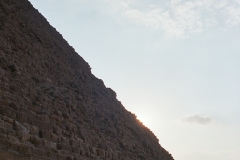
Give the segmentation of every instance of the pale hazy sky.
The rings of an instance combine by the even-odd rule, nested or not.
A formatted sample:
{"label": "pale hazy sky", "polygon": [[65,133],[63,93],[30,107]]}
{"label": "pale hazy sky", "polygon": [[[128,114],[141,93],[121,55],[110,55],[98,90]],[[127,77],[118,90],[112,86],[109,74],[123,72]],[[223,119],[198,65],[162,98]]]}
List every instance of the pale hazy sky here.
{"label": "pale hazy sky", "polygon": [[118,100],[122,102],[126,109],[136,114],[141,121],[152,130],[159,139],[159,143],[172,154],[175,160],[240,160],[240,0],[164,0],[160,1],[154,0],[47,0],[30,0],[33,4],[76,50],[91,66],[93,74],[104,81],[105,85],[116,91]]}

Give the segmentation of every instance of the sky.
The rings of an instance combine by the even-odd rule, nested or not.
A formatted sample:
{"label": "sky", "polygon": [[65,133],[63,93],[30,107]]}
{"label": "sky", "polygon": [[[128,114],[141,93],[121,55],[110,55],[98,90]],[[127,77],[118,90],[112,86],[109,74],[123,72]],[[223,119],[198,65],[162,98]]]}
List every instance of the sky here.
{"label": "sky", "polygon": [[111,88],[117,93],[117,97],[128,111],[135,113],[140,120],[157,136],[162,147],[169,151],[176,160],[235,160],[240,159],[240,52],[240,0],[165,0],[159,1],[153,0],[47,0],[29,0],[61,34],[90,65],[95,76],[103,80],[106,86]]}

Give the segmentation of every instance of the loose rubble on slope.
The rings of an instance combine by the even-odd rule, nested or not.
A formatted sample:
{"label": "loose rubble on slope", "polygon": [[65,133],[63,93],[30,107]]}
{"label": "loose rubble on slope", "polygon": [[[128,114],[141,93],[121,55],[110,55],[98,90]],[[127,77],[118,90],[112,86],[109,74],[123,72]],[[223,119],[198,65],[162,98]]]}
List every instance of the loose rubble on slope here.
{"label": "loose rubble on slope", "polygon": [[159,145],[158,140],[151,131],[136,119],[135,115],[127,111],[116,98],[116,93],[109,88],[106,88],[103,82],[92,74],[89,66],[47,21],[27,0],[0,0],[0,109],[0,160],[19,160],[102,160],[173,160],[172,156],[164,149]]}

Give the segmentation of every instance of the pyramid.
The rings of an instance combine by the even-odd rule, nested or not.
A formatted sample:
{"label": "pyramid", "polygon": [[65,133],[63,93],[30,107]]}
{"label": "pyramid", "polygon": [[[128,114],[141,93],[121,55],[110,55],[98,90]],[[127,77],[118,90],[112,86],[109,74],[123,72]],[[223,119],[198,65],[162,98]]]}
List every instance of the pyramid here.
{"label": "pyramid", "polygon": [[91,69],[89,65],[67,42],[27,0],[0,0],[0,160],[173,160],[172,156],[160,145],[155,135],[137,119],[135,115],[126,110],[122,104],[116,98],[116,94],[111,88],[106,88],[102,80],[97,78],[91,73]]}

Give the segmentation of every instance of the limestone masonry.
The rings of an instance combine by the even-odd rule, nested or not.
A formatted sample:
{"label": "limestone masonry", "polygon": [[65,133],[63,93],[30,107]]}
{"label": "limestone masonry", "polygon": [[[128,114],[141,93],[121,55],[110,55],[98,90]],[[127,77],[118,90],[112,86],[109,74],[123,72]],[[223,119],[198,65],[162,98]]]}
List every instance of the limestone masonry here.
{"label": "limestone masonry", "polygon": [[90,67],[63,38],[31,4],[26,0],[0,0],[0,160],[173,160],[172,156],[164,149],[159,145],[158,140],[152,132],[140,122],[136,119],[135,115],[127,111],[116,98],[116,93],[109,88],[106,88],[102,80],[95,77],[91,72]]}

